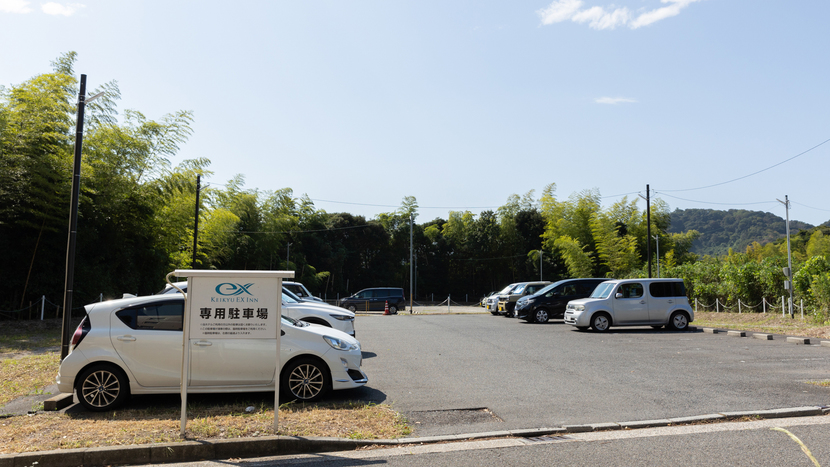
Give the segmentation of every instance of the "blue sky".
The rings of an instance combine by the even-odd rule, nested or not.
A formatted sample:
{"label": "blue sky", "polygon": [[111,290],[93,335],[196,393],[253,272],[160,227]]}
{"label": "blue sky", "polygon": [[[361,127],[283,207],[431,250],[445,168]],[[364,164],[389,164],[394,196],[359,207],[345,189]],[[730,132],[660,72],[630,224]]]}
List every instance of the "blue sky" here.
{"label": "blue sky", "polygon": [[790,218],[817,225],[830,219],[830,124],[829,1],[782,2],[751,0],[552,0],[391,2],[387,1],[85,1],[70,3],[0,0],[0,84],[10,86],[51,70],[49,63],[65,51],[78,51],[77,73],[87,74],[89,88],[116,79],[123,94],[119,109],[136,109],[153,119],[178,110],[194,111],[194,134],[176,159],[206,157],[212,161],[210,183],[218,187],[236,174],[244,175],[247,188],[265,190],[292,187],[296,196],[307,194],[319,209],[371,216],[398,208],[404,195],[418,198],[420,222],[446,216],[449,210],[480,212],[503,205],[511,194],[522,195],[555,182],[559,199],[586,189],[599,189],[605,205],[645,192],[646,184],[672,208],[749,209],[784,215],[783,196],[792,200]]}

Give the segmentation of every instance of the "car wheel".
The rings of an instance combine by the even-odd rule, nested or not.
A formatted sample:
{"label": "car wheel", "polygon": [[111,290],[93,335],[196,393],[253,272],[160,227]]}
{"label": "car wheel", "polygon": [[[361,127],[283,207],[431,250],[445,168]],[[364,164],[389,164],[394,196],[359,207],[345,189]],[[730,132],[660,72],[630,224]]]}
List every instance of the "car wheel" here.
{"label": "car wheel", "polygon": [[281,381],[281,389],[285,396],[293,400],[308,401],[316,401],[323,397],[331,388],[329,369],[317,359],[309,358],[301,358],[294,361],[282,372]]}
{"label": "car wheel", "polygon": [[78,399],[81,405],[89,411],[98,412],[110,410],[123,404],[129,396],[129,384],[126,375],[118,368],[113,365],[102,364],[92,366],[82,372],[76,382],[76,390]]}
{"label": "car wheel", "polygon": [[356,309],[354,305],[349,305],[347,308],[349,311],[354,312],[356,311]]}
{"label": "car wheel", "polygon": [[596,332],[607,332],[611,325],[611,319],[609,315],[601,312],[596,314],[592,316],[591,321],[591,325],[592,329]]}
{"label": "car wheel", "polygon": [[397,314],[397,311],[399,309],[395,306],[389,306],[389,313],[392,314]]}
{"label": "car wheel", "polygon": [[667,326],[668,327],[673,330],[680,331],[686,330],[688,327],[689,319],[686,313],[681,311],[677,311],[671,315],[669,322]]}
{"label": "car wheel", "polygon": [[544,323],[548,322],[549,318],[548,311],[544,309],[540,309],[535,311],[534,318],[534,322],[537,323]]}

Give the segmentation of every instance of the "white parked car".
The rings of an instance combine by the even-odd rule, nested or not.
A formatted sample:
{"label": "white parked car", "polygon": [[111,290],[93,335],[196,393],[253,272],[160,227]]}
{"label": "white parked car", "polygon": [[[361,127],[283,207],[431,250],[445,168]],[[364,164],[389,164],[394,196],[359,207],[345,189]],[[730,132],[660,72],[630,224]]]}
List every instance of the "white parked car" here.
{"label": "white parked car", "polygon": [[[282,314],[291,318],[301,321],[333,328],[355,337],[356,335],[354,326],[355,314],[342,308],[322,302],[304,301],[283,286],[282,303],[283,309]],[[180,293],[177,289],[168,285],[157,294],[173,294]],[[174,285],[187,293],[187,281],[174,282]]]}
{"label": "white parked car", "polygon": [[507,286],[500,291],[494,293],[487,297],[485,303],[485,309],[490,312],[494,315],[500,314],[498,307],[499,297],[502,294],[507,294],[520,284],[518,283],[514,283]]}
{"label": "white parked car", "polygon": [[598,332],[605,332],[612,326],[640,326],[647,325],[657,328],[664,326],[673,330],[686,330],[694,318],[694,313],[689,304],[683,280],[674,278],[670,279],[641,279],[609,280],[598,285],[589,298],[573,300],[568,303],[564,317],[564,322],[583,330],[589,327]]}
{"label": "white parked car", "polygon": [[[86,306],[86,316],[73,335],[68,356],[62,361],[56,379],[59,390],[64,393],[76,392],[81,405],[92,411],[105,411],[123,404],[131,394],[179,393],[180,389],[182,360],[184,297],[180,294],[165,294],[94,303]],[[275,390],[275,378],[279,378],[282,397],[305,401],[313,401],[324,397],[329,391],[360,387],[367,383],[368,378],[361,368],[362,356],[359,341],[335,329],[312,325],[283,316],[281,324],[280,371],[276,371],[276,339],[206,339],[192,340],[188,391],[192,393],[221,393],[271,391]]]}
{"label": "white parked car", "polygon": [[302,301],[310,301],[323,302],[322,299],[314,296],[308,291],[302,283],[290,281],[282,281],[283,287],[287,289],[295,295]]}

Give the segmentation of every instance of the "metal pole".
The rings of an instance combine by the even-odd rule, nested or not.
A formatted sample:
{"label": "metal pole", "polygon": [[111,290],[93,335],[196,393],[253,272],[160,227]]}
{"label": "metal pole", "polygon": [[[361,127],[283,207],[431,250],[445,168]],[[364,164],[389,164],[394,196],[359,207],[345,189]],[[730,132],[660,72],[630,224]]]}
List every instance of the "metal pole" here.
{"label": "metal pole", "polygon": [[413,217],[411,214],[410,217],[410,262],[409,260],[410,266],[410,288],[409,292],[410,298],[410,314],[414,313],[413,312],[413,290],[414,278],[413,259],[414,255],[413,236]]}
{"label": "metal pole", "polygon": [[539,251],[540,255],[540,281],[543,281],[543,250],[540,249]]}
{"label": "metal pole", "polygon": [[197,175],[196,188],[196,199],[195,210],[194,225],[193,244],[193,248],[191,268],[195,269],[196,265],[197,253],[198,223],[199,219],[200,201],[200,175]]}
{"label": "metal pole", "polygon": [[60,357],[61,361],[68,355],[70,338],[71,314],[73,296],[75,251],[76,243],[81,167],[81,160],[83,137],[84,112],[86,88],[86,75],[81,73],[76,126],[76,137],[74,151],[74,158],[72,188],[70,202],[69,230],[68,234],[63,307],[63,314]]}
{"label": "metal pole", "polygon": [[792,267],[792,260],[790,239],[789,218],[789,203],[788,196],[785,194],[785,201],[777,200],[785,205],[786,219],[786,233],[787,241],[788,263],[788,267],[786,272],[787,278],[786,288],[789,290],[789,298],[788,307],[791,318],[794,318],[793,309],[793,301],[792,278],[793,274]]}
{"label": "metal pole", "polygon": [[651,278],[652,276],[652,268],[651,247],[650,242],[651,236],[650,213],[650,191],[648,183],[646,187],[647,215],[647,246],[648,268],[648,277]]}

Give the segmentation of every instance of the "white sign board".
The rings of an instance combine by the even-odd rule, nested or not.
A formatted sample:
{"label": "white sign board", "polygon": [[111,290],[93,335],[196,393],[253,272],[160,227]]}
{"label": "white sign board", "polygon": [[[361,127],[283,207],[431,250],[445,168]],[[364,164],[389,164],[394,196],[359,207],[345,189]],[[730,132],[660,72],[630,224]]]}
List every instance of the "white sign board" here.
{"label": "white sign board", "polygon": [[188,289],[190,325],[190,339],[205,338],[215,339],[236,338],[274,338],[280,321],[278,305],[281,301],[281,281],[275,277],[250,278],[202,277],[197,276],[192,278]]}
{"label": "white sign board", "polygon": [[207,270],[177,270],[167,275],[169,276],[188,277],[188,288],[185,301],[183,332],[183,345],[181,387],[182,406],[181,413],[181,435],[185,434],[186,422],[187,388],[190,375],[191,342],[210,343],[205,340],[222,339],[276,339],[276,354],[272,357],[276,360],[274,423],[275,434],[278,427],[281,312],[282,296],[282,278],[294,278],[294,271],[229,271]]}

